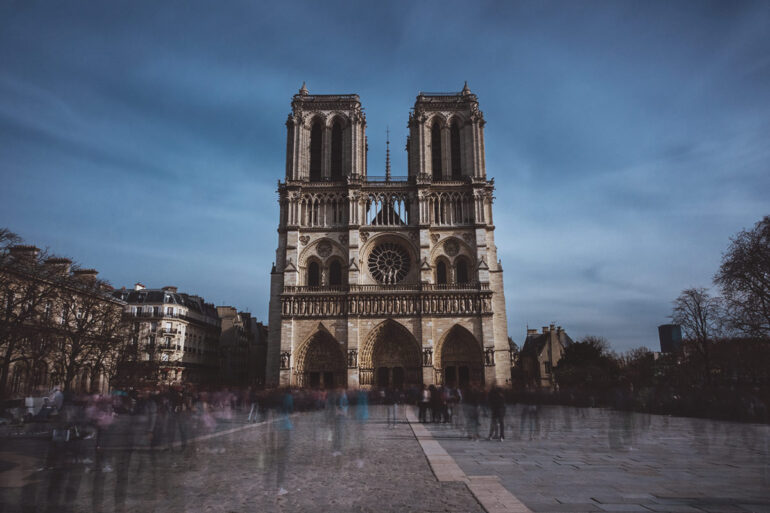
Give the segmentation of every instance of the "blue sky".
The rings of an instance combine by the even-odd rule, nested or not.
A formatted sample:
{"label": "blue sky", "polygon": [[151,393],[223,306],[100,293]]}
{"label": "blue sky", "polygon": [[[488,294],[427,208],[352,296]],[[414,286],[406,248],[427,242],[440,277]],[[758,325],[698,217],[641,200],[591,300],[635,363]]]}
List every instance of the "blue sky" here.
{"label": "blue sky", "polygon": [[118,287],[140,281],[152,288],[172,284],[219,304],[231,304],[267,320],[269,272],[277,241],[276,183],[284,174],[286,120],[292,96],[305,80],[311,93],[358,93],[367,113],[370,174],[383,174],[386,125],[391,129],[394,174],[406,174],[405,136],[408,113],[419,91],[459,91],[466,79],[485,112],[487,172],[496,182],[496,240],[504,267],[510,335],[521,344],[526,328],[557,323],[576,339],[588,334],[603,335],[619,351],[642,345],[657,348],[657,325],[667,321],[672,301],[684,287],[709,286],[730,236],[770,213],[770,2],[288,2],[37,2],[4,0],[0,10],[0,222],[36,244],[75,259]]}

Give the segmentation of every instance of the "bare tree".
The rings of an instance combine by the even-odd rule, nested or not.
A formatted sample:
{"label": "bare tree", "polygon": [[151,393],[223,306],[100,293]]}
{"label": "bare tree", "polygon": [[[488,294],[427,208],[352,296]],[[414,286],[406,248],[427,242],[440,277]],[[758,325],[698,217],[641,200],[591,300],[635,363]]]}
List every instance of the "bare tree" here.
{"label": "bare tree", "polygon": [[108,357],[107,352],[125,342],[125,328],[122,321],[122,305],[107,298],[104,282],[94,279],[74,279],[68,288],[60,290],[61,329],[59,343],[55,344],[53,355],[62,372],[65,392],[72,390],[76,378],[86,371],[91,376],[99,376],[100,367],[105,365]]}
{"label": "bare tree", "polygon": [[680,325],[684,333],[685,339],[692,343],[698,353],[703,358],[706,380],[710,382],[710,360],[709,345],[722,334],[723,318],[723,305],[720,297],[711,296],[707,288],[691,288],[683,291],[674,302],[672,318],[675,323]]}
{"label": "bare tree", "polygon": [[715,283],[720,286],[726,303],[728,317],[733,327],[744,334],[766,338],[770,337],[770,216],[766,216],[749,231],[743,230],[733,238],[727,251],[723,256],[720,268],[714,279]]}
{"label": "bare tree", "polygon": [[53,315],[53,304],[57,287],[56,279],[50,268],[43,263],[47,256],[45,252],[41,253],[35,248],[28,248],[27,254],[22,257],[11,255],[10,248],[22,240],[7,229],[0,227],[0,396],[6,395],[11,366],[17,365],[31,373],[33,369],[40,369],[40,364],[50,352]]}

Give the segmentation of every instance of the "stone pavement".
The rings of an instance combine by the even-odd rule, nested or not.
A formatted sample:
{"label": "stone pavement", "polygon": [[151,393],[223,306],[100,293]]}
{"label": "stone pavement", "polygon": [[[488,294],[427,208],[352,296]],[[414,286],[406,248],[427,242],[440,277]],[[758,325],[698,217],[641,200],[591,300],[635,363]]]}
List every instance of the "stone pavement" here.
{"label": "stone pavement", "polygon": [[[524,407],[509,407],[506,419],[506,441],[471,441],[465,435],[464,427],[445,424],[424,424],[427,431],[468,479],[494,478],[528,508],[536,512],[738,512],[770,512],[770,426],[620,412],[601,409],[582,409],[563,407],[541,407],[537,415],[521,416]],[[489,427],[489,418],[482,417],[481,434],[485,436]]]}
{"label": "stone pavement", "polygon": [[[287,431],[285,419],[276,418],[257,425],[242,424],[242,428],[196,442],[187,448],[162,451],[116,449],[104,451],[101,458],[86,441],[67,446],[66,454],[57,452],[55,469],[40,470],[52,461],[46,456],[51,444],[37,440],[0,440],[0,511],[7,513],[22,511],[82,511],[183,512],[190,511],[233,512],[258,511],[325,512],[484,512],[464,482],[439,482],[432,473],[421,448],[408,424],[403,422],[393,429],[386,427],[384,408],[371,406],[369,422],[357,422],[354,408],[345,422],[338,423],[324,412],[301,413],[291,416],[292,429]],[[281,487],[288,493],[278,496]]]}

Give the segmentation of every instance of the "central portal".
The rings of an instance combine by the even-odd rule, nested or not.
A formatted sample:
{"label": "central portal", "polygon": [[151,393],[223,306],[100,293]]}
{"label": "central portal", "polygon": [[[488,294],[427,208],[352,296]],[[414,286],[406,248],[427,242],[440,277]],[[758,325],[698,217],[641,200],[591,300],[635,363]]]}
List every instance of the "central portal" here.
{"label": "central portal", "polygon": [[421,385],[422,380],[420,348],[415,339],[408,330],[396,322],[388,319],[374,329],[370,335],[362,351],[360,374],[360,381],[362,386],[369,386],[403,388]]}

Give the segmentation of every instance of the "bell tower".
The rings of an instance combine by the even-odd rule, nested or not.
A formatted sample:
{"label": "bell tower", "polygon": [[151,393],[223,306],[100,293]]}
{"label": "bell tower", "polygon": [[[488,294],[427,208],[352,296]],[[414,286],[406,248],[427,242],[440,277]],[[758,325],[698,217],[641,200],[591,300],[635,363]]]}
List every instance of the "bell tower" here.
{"label": "bell tower", "polygon": [[366,123],[358,94],[328,95],[311,95],[303,82],[302,89],[293,97],[292,110],[286,122],[287,132],[286,179],[292,181],[341,181],[348,177],[366,176],[366,140],[365,131]]}
{"label": "bell tower", "polygon": [[462,180],[469,176],[478,179],[485,179],[486,175],[484,157],[484,137],[483,130],[485,122],[480,110],[477,96],[473,94],[466,83],[460,93],[419,93],[409,119],[409,134],[407,143],[409,175],[432,179],[433,181],[452,180]]}

